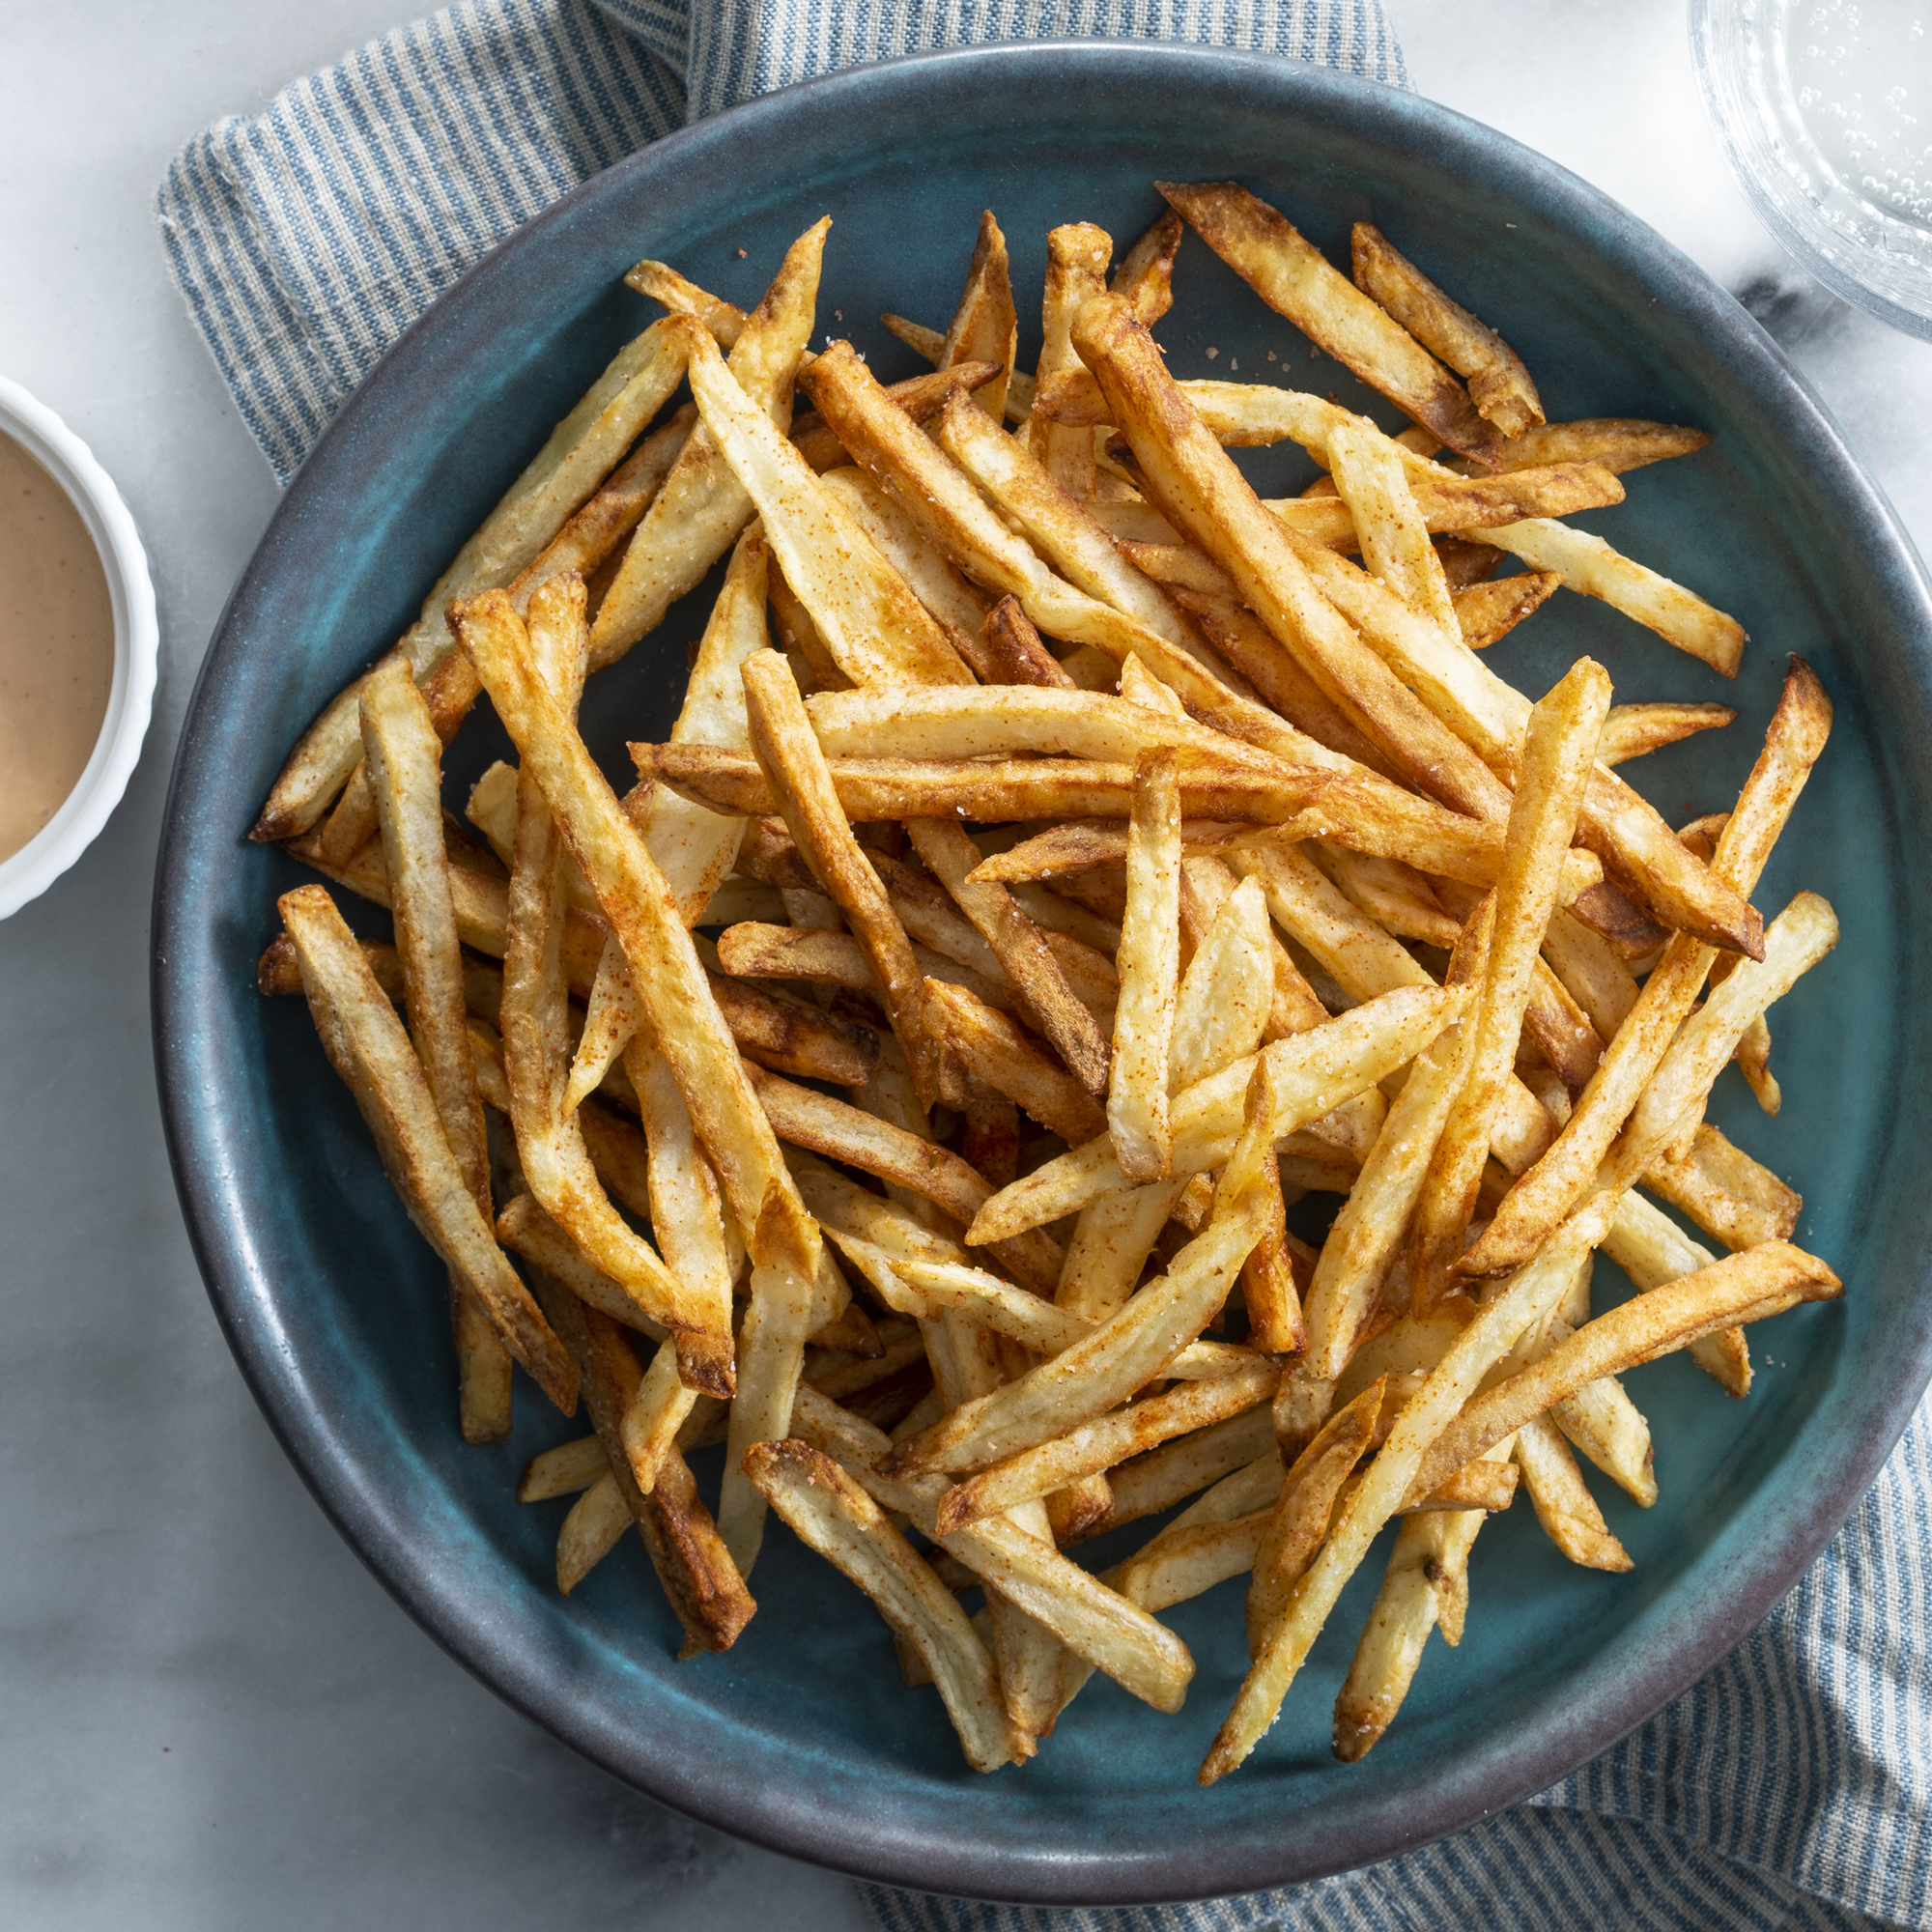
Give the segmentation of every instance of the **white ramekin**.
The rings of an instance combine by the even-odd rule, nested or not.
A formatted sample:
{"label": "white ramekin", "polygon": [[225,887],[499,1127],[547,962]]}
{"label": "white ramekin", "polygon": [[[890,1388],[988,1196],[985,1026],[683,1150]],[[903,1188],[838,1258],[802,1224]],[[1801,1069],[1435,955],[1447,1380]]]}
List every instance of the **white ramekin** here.
{"label": "white ramekin", "polygon": [[158,639],[156,606],[146,554],[126,503],[86,444],[53,412],[18,385],[0,376],[0,430],[19,442],[65,488],[92,537],[108,584],[114,622],[114,662],[108,703],[93,753],[73,789],[47,823],[26,845],[0,863],[0,920],[45,891],[92,843],[126,790],[149,724],[157,668]]}

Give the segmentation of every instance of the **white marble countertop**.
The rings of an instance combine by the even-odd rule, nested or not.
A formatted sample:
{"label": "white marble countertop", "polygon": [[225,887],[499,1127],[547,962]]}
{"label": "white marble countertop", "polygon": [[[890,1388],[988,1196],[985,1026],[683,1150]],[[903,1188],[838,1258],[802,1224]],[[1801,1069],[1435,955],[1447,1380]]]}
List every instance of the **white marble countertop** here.
{"label": "white marble countertop", "polygon": [[[1,1223],[9,1259],[0,1283],[0,1720],[12,1768],[0,1815],[0,1923],[51,1929],[511,1925],[537,1918],[667,1928],[695,1913],[727,1927],[778,1907],[797,1932],[839,1932],[867,1922],[847,1882],[744,1846],[635,1797],[497,1701],[415,1630],[327,1524],[270,1437],[217,1332],[178,1213],[153,1089],[146,993],[149,901],[158,819],[176,735],[207,639],[277,495],[165,276],[148,202],[171,152],[212,118],[258,109],[279,86],[406,15],[408,0],[327,0],[250,10],[220,0],[72,0],[0,9],[9,112],[0,119],[0,368],[62,413],[118,480],[151,549],[162,618],[162,672],[147,753],[125,802],[89,856],[42,899],[0,927]],[[1890,332],[1811,283],[1765,236],[1728,176],[1694,94],[1680,0],[1394,0],[1417,89],[1540,148],[1631,206],[1737,292],[1786,348],[1846,427],[1922,546],[1932,539],[1932,472],[1918,458],[1932,425],[1932,348]]]}

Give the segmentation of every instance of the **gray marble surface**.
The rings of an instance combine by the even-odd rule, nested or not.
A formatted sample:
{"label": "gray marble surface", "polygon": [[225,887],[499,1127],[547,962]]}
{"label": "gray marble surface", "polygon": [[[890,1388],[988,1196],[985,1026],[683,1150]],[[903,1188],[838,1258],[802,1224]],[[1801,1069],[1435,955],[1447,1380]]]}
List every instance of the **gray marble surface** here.
{"label": "gray marble surface", "polygon": [[[148,213],[151,189],[179,142],[215,115],[255,110],[279,85],[404,16],[408,0],[327,0],[250,10],[220,0],[15,0],[1,6],[0,369],[60,412],[118,479],[150,546],[160,603],[163,663],[149,747],[124,805],[82,864],[0,929],[0,1732],[8,1741],[0,1819],[0,1923],[43,1928],[392,1925],[508,1928],[542,1915],[616,1925],[743,1924],[776,1909],[796,1932],[841,1932],[867,1922],[845,1881],[743,1846],[634,1797],[479,1689],[398,1610],[318,1513],[263,1425],[217,1332],[181,1226],[159,1129],[148,1037],[146,936],[156,827],[177,730],[220,606],[273,506],[276,492],[166,280]],[[1766,238],[1727,176],[1696,100],[1677,0],[1395,0],[1417,88],[1528,141],[1618,196],[1745,297],[1843,421],[1923,546],[1932,534],[1932,476],[1918,459],[1932,422],[1932,348],[1892,334],[1812,285]]]}

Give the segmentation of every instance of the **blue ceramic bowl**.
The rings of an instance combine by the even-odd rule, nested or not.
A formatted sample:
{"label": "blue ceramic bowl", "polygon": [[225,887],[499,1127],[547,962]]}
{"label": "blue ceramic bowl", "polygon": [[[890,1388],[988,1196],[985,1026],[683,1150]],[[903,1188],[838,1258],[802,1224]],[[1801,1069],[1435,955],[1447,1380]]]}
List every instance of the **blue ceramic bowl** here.
{"label": "blue ceramic bowl", "polygon": [[[1811,1559],[1878,1469],[1932,1368],[1927,1282],[1932,929],[1912,828],[1932,821],[1926,582],[1907,537],[1812,394],[1738,305],[1642,224],[1555,165],[1426,100],[1285,61],[1161,45],[1082,43],[945,52],[809,84],[683,131],[587,184],[475,269],[386,357],[315,449],[234,594],[194,696],[169,801],[154,928],[158,1073],[182,1200],[217,1313],[263,1408],[326,1511],[412,1615],[498,1693],[615,1775],[687,1812],[793,1855],[923,1889],[1035,1901],[1143,1901],[1245,1890],[1378,1860],[1541,1788],[1617,1739],[1735,1645]],[[520,1508],[512,1486],[526,1456],[573,1432],[524,1386],[514,1439],[484,1450],[458,1441],[440,1269],[406,1222],[298,1002],[258,999],[250,971],[298,867],[243,837],[287,748],[337,686],[400,633],[440,568],[608,355],[652,313],[618,278],[646,253],[750,302],[792,235],[831,212],[820,327],[850,332],[889,376],[912,367],[873,320],[886,307],[943,324],[957,294],[980,210],[995,207],[1013,246],[1016,287],[1037,289],[1049,225],[1089,217],[1127,243],[1158,211],[1153,177],[1240,177],[1344,260],[1350,222],[1367,215],[1523,352],[1554,418],[1618,412],[1706,425],[1719,440],[1700,456],[1633,474],[1626,506],[1583,521],[1742,617],[1753,639],[1734,688],[1598,603],[1564,596],[1495,651],[1505,674],[1537,693],[1586,648],[1610,668],[1620,698],[1725,698],[1742,719],[1633,769],[1672,823],[1729,803],[1749,764],[1792,649],[1813,662],[1838,706],[1834,738],[1758,895],[1772,914],[1803,884],[1835,901],[1845,941],[1774,1016],[1785,1113],[1768,1121],[1727,1073],[1713,1117],[1807,1196],[1798,1237],[1842,1271],[1848,1295],[1758,1331],[1759,1387],[1734,1404],[1680,1355],[1630,1378],[1654,1425],[1662,1500],[1647,1513],[1597,1483],[1636,1569],[1612,1578],[1564,1565],[1522,1508],[1491,1524],[1475,1553],[1468,1635],[1457,1652],[1433,1642],[1400,1719],[1366,1761],[1345,1769],[1328,1752],[1330,1706],[1381,1566],[1364,1570],[1250,1765],[1205,1794],[1193,1774],[1243,1670],[1239,1591],[1231,1585],[1172,1613],[1200,1665],[1184,1714],[1162,1719],[1096,1678],[1034,1764],[982,1778],[967,1771],[931,1692],[902,1689],[884,1628],[841,1577],[775,1530],[753,1579],[762,1610],[730,1654],[675,1664],[676,1631],[635,1544],[619,1549],[567,1604],[552,1582],[558,1506]],[[1163,337],[1177,373],[1275,377],[1367,400],[1191,239]],[[673,715],[702,595],[594,689],[585,723],[594,750],[621,776],[621,738],[661,734]],[[460,740],[453,792],[502,744],[481,719]],[[1263,452],[1256,473],[1288,484],[1295,462]]]}

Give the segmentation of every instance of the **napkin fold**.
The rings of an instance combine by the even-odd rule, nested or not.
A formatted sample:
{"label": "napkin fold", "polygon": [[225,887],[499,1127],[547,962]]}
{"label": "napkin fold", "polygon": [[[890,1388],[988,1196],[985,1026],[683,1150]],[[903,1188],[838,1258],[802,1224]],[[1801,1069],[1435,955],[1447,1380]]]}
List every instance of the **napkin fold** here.
{"label": "napkin fold", "polygon": [[[171,271],[249,429],[282,483],[387,345],[479,256],[566,191],[647,142],[732,103],[850,65],[945,44],[1062,36],[1169,38],[1276,52],[1406,86],[1401,52],[1382,0],[462,0],[290,85],[258,116],[224,118],[181,150],[156,194],[156,213]],[[1847,1932],[1875,1922],[1932,1928],[1932,1404],[1925,1404],[1848,1524],[1771,1617],[1698,1685],[1607,1753],[1526,1804],[1380,1865],[1293,1889],[1177,1907],[1046,1912],[862,1888],[883,1932],[1440,1932],[1447,1927],[1562,1932]]]}

